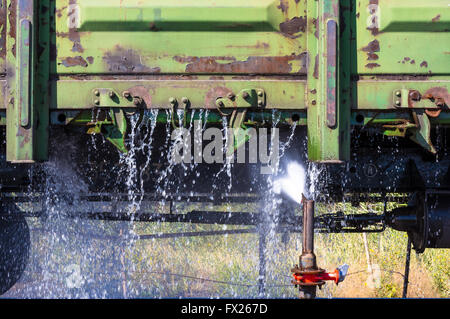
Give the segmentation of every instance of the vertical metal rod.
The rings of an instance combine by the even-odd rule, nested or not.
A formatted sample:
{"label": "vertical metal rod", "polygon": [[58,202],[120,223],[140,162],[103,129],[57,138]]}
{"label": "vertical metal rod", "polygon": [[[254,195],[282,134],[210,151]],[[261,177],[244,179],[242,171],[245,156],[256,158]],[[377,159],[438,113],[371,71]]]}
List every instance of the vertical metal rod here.
{"label": "vertical metal rod", "polygon": [[409,273],[410,263],[411,245],[412,245],[410,237],[408,235],[407,251],[405,265],[404,282],[403,287],[403,291],[402,298],[406,298],[407,296],[407,292],[409,280]]}
{"label": "vertical metal rod", "polygon": [[266,238],[264,232],[263,230],[262,232],[263,227],[261,227],[259,234],[259,269],[258,288],[259,296],[261,297],[265,296],[266,290],[266,260],[265,256],[266,252]]}
{"label": "vertical metal rod", "polygon": [[308,252],[310,253],[314,251],[314,201],[310,200],[304,200],[305,210],[304,208],[303,221],[303,253]]}
{"label": "vertical metal rod", "polygon": [[[302,254],[300,257],[300,266],[301,270],[306,271],[316,270],[318,269],[314,252],[314,200],[308,200],[303,196],[302,203],[303,201],[303,241]],[[316,297],[316,286],[301,286],[299,290],[300,293],[299,296],[302,299],[312,299]]]}

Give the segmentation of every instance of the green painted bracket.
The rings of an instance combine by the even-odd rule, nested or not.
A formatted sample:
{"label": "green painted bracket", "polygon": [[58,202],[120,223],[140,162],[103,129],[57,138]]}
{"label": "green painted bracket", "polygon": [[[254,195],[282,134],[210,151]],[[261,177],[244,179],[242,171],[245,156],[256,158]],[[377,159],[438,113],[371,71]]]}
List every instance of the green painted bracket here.
{"label": "green painted bracket", "polygon": [[247,131],[247,127],[243,123],[245,119],[247,111],[246,109],[241,109],[239,110],[237,109],[232,112],[230,121],[229,125],[229,129],[231,129],[233,134],[233,143],[230,143],[226,151],[226,156],[231,156],[237,149],[245,144],[250,138]]}
{"label": "green painted bracket", "polygon": [[436,150],[433,145],[430,138],[431,125],[428,116],[423,112],[415,111],[419,127],[411,129],[412,134],[409,138],[430,152],[436,155]]}
{"label": "green painted bracket", "polygon": [[125,144],[125,138],[127,130],[127,123],[125,113],[122,109],[111,109],[109,113],[113,124],[107,124],[100,122],[89,128],[87,132],[89,134],[103,134],[107,140],[113,144],[120,152],[127,154],[128,150]]}

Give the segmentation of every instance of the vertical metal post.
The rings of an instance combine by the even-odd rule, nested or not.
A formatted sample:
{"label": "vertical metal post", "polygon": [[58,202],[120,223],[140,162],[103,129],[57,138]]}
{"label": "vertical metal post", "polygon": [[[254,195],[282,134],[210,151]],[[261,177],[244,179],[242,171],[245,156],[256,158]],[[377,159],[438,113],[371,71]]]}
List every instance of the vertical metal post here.
{"label": "vertical metal post", "polygon": [[8,48],[7,59],[8,64],[12,66],[7,72],[7,91],[5,95],[7,108],[7,160],[14,162],[33,162],[33,137],[34,118],[32,110],[33,92],[32,88],[33,84],[33,69],[34,61],[33,57],[34,35],[34,1],[30,0],[20,0],[16,1],[8,1],[11,8],[10,14],[15,14],[15,20],[8,19],[15,22],[15,26],[8,22],[7,43]]}
{"label": "vertical metal post", "polygon": [[[313,271],[318,270],[316,261],[316,257],[314,253],[314,200],[308,200],[303,196],[303,242],[302,253],[299,260],[300,266],[301,271]],[[305,299],[312,299],[316,297],[316,284],[311,286],[300,286],[300,298]]]}
{"label": "vertical metal post", "polygon": [[259,232],[259,269],[258,288],[258,292],[260,297],[264,297],[266,293],[266,235],[263,230],[264,227],[261,224],[261,228]]}
{"label": "vertical metal post", "polygon": [[[307,95],[308,156],[310,161],[337,163],[348,160],[350,155],[350,132],[349,128],[350,110],[350,99],[341,95],[349,94],[350,65],[347,61],[348,57],[343,55],[344,61],[341,61],[340,48],[340,8],[338,0],[320,1],[308,0],[307,5],[307,40],[308,62]],[[344,77],[341,69],[345,70]],[[344,31],[348,32],[347,27]]]}
{"label": "vertical metal post", "polygon": [[[7,110],[6,149],[8,161],[19,163],[27,163],[47,159],[48,120],[47,91],[49,67],[48,57],[50,44],[49,39],[49,13],[48,0],[37,1],[29,0],[8,0],[9,15],[14,15],[16,19],[8,19],[6,40],[8,49],[6,59],[9,66],[7,70],[7,83],[5,93],[5,103]],[[42,13],[40,17],[40,22],[45,22],[41,31],[38,27],[38,13]],[[38,59],[47,61],[40,67],[36,68]],[[37,58],[38,41],[43,53]],[[41,71],[45,70],[40,77],[36,78],[36,70]],[[40,147],[35,147],[37,141]]]}
{"label": "vertical metal post", "polygon": [[410,258],[412,242],[409,236],[408,235],[407,251],[405,265],[404,281],[403,288],[402,298],[406,298],[407,296],[407,292],[409,280],[409,274],[410,262]]}

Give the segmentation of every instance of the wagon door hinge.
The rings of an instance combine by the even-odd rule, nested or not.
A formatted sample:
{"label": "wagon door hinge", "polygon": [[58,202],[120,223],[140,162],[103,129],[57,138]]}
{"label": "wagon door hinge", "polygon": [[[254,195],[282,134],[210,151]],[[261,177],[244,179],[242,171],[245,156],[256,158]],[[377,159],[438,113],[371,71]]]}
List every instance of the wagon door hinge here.
{"label": "wagon door hinge", "polygon": [[429,117],[437,117],[441,112],[443,107],[447,105],[449,98],[448,90],[445,88],[431,88],[422,95],[418,90],[412,89],[398,89],[393,92],[393,102],[395,107],[409,109],[413,118],[414,123],[412,123],[407,127],[408,131],[406,134],[410,139],[432,153],[436,155],[436,150],[432,144],[430,136],[431,126]]}
{"label": "wagon door hinge", "polygon": [[[250,108],[263,108],[266,104],[266,92],[262,89],[259,88],[255,89],[246,89],[242,90],[236,95],[231,92],[225,97],[219,97],[216,101],[216,107],[221,114],[227,116],[231,114],[228,126],[232,133],[232,142],[227,145],[226,155],[231,156],[234,152],[248,141],[251,137],[244,123],[247,111]],[[231,113],[227,113],[226,109],[232,109]]]}
{"label": "wagon door hinge", "polygon": [[121,109],[115,108],[111,108],[109,111],[109,116],[111,120],[111,124],[102,122],[97,122],[94,126],[89,128],[87,132],[89,134],[101,134],[118,149],[121,153],[128,153],[128,150],[125,144],[125,138],[127,130],[127,123],[125,111]]}

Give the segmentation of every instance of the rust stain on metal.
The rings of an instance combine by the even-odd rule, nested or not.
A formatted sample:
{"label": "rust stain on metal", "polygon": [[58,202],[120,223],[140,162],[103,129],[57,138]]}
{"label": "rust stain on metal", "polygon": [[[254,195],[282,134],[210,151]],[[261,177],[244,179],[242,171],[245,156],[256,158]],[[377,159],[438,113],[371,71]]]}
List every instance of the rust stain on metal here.
{"label": "rust stain on metal", "polygon": [[[180,63],[187,64],[185,71],[189,73],[263,73],[268,74],[291,73],[296,73],[298,74],[304,72],[305,64],[305,54],[302,53],[298,55],[280,56],[256,56],[248,57],[246,61],[238,61],[233,57],[185,57],[175,56],[174,60]],[[292,72],[292,67],[291,62],[296,60],[303,61],[301,69],[296,72]],[[228,63],[219,63],[224,61],[233,61]]]}
{"label": "rust stain on metal", "polygon": [[424,67],[427,68],[428,66],[428,65],[427,61],[422,61],[422,64],[421,62],[420,67]]}
{"label": "rust stain on metal", "polygon": [[67,9],[67,6],[64,6],[58,9],[55,9],[55,14],[56,12],[57,17],[60,17],[58,18],[62,17],[62,12]]}
{"label": "rust stain on metal", "polygon": [[149,29],[152,31],[156,32],[161,30],[162,29],[158,28],[154,22],[151,22],[149,25]]}
{"label": "rust stain on metal", "polygon": [[239,48],[262,49],[267,49],[271,46],[268,43],[264,42],[257,41],[257,43],[253,45],[227,45],[226,48]]}
{"label": "rust stain on metal", "polygon": [[205,98],[205,107],[209,109],[213,109],[217,108],[216,103],[216,99],[221,98],[228,96],[228,94],[233,93],[231,89],[224,87],[219,86],[211,89],[206,93]]}
{"label": "rust stain on metal", "polygon": [[425,109],[425,113],[429,116],[434,118],[439,116],[442,110],[443,109]]}
{"label": "rust stain on metal", "polygon": [[319,65],[319,58],[318,54],[316,54],[315,59],[314,69],[313,76],[316,79],[318,79],[318,75],[319,69],[318,71]]}
{"label": "rust stain on metal", "polygon": [[313,27],[314,25],[314,35],[316,38],[317,40],[318,38],[319,29],[318,24],[318,19],[316,18],[312,18],[311,22],[312,22]]}
{"label": "rust stain on metal", "polygon": [[66,67],[74,67],[79,66],[86,67],[88,66],[88,62],[82,57],[81,56],[77,56],[75,57],[67,57],[62,59],[61,64],[62,64]]}
{"label": "rust stain on metal", "polygon": [[130,88],[126,91],[129,91],[132,97],[138,97],[142,99],[144,105],[142,105],[146,108],[150,108],[152,104],[152,99],[148,89],[146,87],[142,86],[135,86]]}
{"label": "rust stain on metal", "polygon": [[141,73],[157,73],[161,72],[160,67],[154,67],[152,68],[147,66],[142,63],[142,59],[139,53],[132,49],[126,49],[116,44],[114,50],[106,52],[103,58],[108,67],[108,70],[112,72],[117,72],[126,73],[130,72]]}
{"label": "rust stain on metal", "polygon": [[362,51],[367,52],[379,52],[380,50],[379,41],[375,39],[376,40],[370,41],[368,45],[362,48]]}
{"label": "rust stain on metal", "polygon": [[[369,11],[371,15],[373,15],[371,22],[371,24],[369,27],[365,28],[370,31],[373,36],[377,36],[380,32],[379,33],[378,22],[380,21],[377,21],[378,17],[375,14],[376,7],[374,6],[372,7],[371,7]],[[377,5],[378,7],[379,2],[378,0],[370,0],[369,3],[371,5]]]}
{"label": "rust stain on metal", "polygon": [[433,18],[432,17],[432,22],[436,22],[440,20],[441,16],[439,13],[438,15]]}
{"label": "rust stain on metal", "polygon": [[[17,0],[11,0],[10,5],[8,8],[9,16],[8,14],[9,26],[10,26],[9,30],[9,34],[11,38],[16,39],[16,26],[17,6]],[[16,44],[15,41],[11,48],[11,52],[15,58],[16,56]]]}
{"label": "rust stain on metal", "polygon": [[79,17],[78,16],[78,8],[76,0],[70,0],[69,3],[68,9],[69,29],[68,36],[69,40],[73,42],[72,52],[76,52],[83,53],[84,51],[83,47],[81,45],[81,40],[80,35],[76,27],[77,26]]}
{"label": "rust stain on metal", "polygon": [[408,106],[409,108],[413,108],[415,102],[420,101],[421,97],[421,95],[419,91],[415,90],[410,90],[408,94]]}
{"label": "rust stain on metal", "polygon": [[379,58],[377,54],[374,53],[380,51],[380,48],[379,41],[375,39],[375,40],[372,41],[368,43],[368,45],[362,48],[362,51],[367,52],[367,56],[368,56],[367,60],[376,60]]}
{"label": "rust stain on metal", "polygon": [[429,89],[423,94],[423,98],[425,99],[429,99],[433,101],[434,101],[437,106],[441,106],[450,105],[450,95],[446,87],[434,87]]}
{"label": "rust stain on metal", "polygon": [[1,31],[0,38],[0,57],[5,60],[6,54],[6,18],[7,14],[6,9],[6,0],[2,0],[1,2],[0,15],[0,27]]}
{"label": "rust stain on metal", "polygon": [[280,0],[280,4],[276,7],[279,9],[284,13],[287,13],[287,11],[289,7],[289,5],[288,0]]}
{"label": "rust stain on metal", "polygon": [[376,68],[374,67],[379,67],[381,66],[377,63],[369,63],[364,67],[371,69]]}
{"label": "rust stain on metal", "polygon": [[281,32],[286,34],[293,35],[299,32],[305,32],[306,28],[307,18],[305,17],[295,17],[291,19],[284,22],[280,23],[279,27]]}

